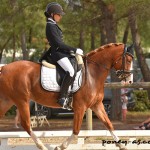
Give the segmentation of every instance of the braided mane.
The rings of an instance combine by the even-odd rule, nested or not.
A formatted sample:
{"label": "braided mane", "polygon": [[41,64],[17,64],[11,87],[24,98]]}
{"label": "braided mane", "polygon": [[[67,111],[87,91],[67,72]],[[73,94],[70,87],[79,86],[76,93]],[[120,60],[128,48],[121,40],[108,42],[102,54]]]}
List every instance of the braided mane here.
{"label": "braided mane", "polygon": [[96,53],[105,49],[106,48],[114,46],[118,46],[124,44],[122,43],[110,43],[105,45],[104,45],[88,53],[87,52],[87,56],[91,56]]}

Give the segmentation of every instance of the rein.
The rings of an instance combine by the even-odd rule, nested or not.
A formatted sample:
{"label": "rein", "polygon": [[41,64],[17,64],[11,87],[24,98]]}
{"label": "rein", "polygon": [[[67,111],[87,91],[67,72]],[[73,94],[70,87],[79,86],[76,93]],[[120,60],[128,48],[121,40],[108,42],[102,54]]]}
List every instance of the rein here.
{"label": "rein", "polygon": [[107,68],[107,66],[103,64],[95,62],[95,61],[91,59],[86,56],[86,58],[85,56],[86,60],[88,60],[92,63],[98,66],[98,67],[103,66],[103,68],[106,68],[104,69],[109,70],[109,68]]}
{"label": "rein", "polygon": [[101,66],[105,68],[103,69],[107,69],[105,70],[109,71],[109,67],[108,69],[105,65],[101,64],[98,63],[88,57],[88,55],[85,55],[84,59],[85,69],[85,83],[88,79],[88,73],[89,75],[88,64],[87,65],[88,61],[91,63],[92,63],[97,66],[100,67]]}

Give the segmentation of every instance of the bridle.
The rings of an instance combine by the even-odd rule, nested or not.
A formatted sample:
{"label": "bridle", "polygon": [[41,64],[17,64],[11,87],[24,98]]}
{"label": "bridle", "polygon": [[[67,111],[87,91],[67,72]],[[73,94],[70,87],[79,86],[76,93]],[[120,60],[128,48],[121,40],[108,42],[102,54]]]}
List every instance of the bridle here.
{"label": "bridle", "polygon": [[[115,72],[117,76],[121,81],[124,80],[126,81],[126,77],[127,78],[131,75],[131,71],[125,70],[125,63],[126,55],[128,55],[132,57],[133,59],[134,57],[132,53],[131,54],[129,47],[128,47],[125,45],[123,54],[122,55],[119,59],[118,58],[116,62],[115,60],[115,63],[111,66],[114,67],[120,60],[121,59],[122,59],[122,63],[121,70],[116,70]],[[99,63],[96,62],[88,57],[88,54],[85,58],[86,60],[86,64],[88,59],[91,63],[92,63],[98,66],[104,66],[102,67],[109,71],[109,69],[106,65]]]}
{"label": "bridle", "polygon": [[126,81],[126,77],[127,78],[131,75],[131,71],[129,70],[130,71],[126,70],[125,69],[125,64],[126,60],[124,59],[126,59],[126,55],[128,55],[132,57],[133,58],[134,58],[133,54],[130,52],[130,48],[129,50],[128,48],[125,44],[123,55],[113,64],[114,67],[116,63],[117,64],[120,60],[122,57],[122,63],[121,70],[116,70],[116,74],[117,76],[121,81],[124,80]]}

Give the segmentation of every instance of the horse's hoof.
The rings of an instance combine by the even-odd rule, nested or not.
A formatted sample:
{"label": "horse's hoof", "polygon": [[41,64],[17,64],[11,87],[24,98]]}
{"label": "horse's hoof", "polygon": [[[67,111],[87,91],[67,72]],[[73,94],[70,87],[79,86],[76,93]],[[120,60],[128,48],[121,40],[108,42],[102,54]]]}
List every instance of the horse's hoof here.
{"label": "horse's hoof", "polygon": [[127,150],[127,148],[121,144],[117,143],[116,142],[116,146],[119,147],[119,150]]}
{"label": "horse's hoof", "polygon": [[48,150],[45,146],[40,149],[42,150]]}
{"label": "horse's hoof", "polygon": [[121,147],[120,150],[129,150],[125,147]]}
{"label": "horse's hoof", "polygon": [[55,147],[55,149],[53,150],[64,150],[68,147],[66,147],[62,145]]}
{"label": "horse's hoof", "polygon": [[49,150],[44,146],[36,146],[41,150]]}
{"label": "horse's hoof", "polygon": [[57,146],[57,148],[56,146],[54,150],[61,150],[61,148]]}
{"label": "horse's hoof", "polygon": [[124,147],[124,148],[119,149],[121,150],[128,150],[128,149]]}

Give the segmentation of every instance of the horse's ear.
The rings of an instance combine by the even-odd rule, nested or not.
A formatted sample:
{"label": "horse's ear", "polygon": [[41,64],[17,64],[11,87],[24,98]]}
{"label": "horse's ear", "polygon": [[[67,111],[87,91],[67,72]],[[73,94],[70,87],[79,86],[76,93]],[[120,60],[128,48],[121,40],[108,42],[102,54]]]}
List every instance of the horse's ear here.
{"label": "horse's ear", "polygon": [[134,54],[134,46],[135,44],[134,43],[132,44],[129,46],[128,45],[127,52],[132,54],[133,56]]}

